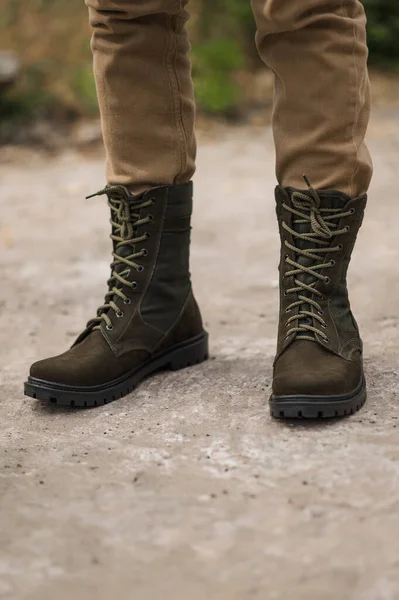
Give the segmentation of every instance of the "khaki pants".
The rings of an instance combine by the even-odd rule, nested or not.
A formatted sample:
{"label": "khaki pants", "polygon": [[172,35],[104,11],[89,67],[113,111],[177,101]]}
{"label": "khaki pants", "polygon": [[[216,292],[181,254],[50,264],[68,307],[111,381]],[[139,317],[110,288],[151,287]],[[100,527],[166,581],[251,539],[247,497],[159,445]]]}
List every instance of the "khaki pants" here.
{"label": "khaki pants", "polygon": [[[366,20],[363,5],[357,0],[252,0],[257,27],[257,45],[261,58],[275,73],[275,97],[273,115],[273,127],[276,149],[276,167],[278,183],[283,186],[303,187],[302,175],[306,173],[315,188],[335,188],[354,196],[366,192],[372,175],[371,159],[364,142],[370,111],[370,95],[367,69]],[[92,41],[94,65],[107,157],[108,182],[125,184],[134,193],[151,187],[189,181],[194,174],[196,148],[194,127],[195,111],[189,54],[189,43],[185,26],[188,18],[185,8],[188,0],[86,0],[94,33]]]}

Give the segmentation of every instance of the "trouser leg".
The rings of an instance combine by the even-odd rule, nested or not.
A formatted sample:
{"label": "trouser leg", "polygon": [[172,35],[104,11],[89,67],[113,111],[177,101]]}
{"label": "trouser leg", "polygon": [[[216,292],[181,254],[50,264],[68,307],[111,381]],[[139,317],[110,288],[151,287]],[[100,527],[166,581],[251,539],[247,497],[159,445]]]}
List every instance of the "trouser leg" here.
{"label": "trouser leg", "polygon": [[194,130],[195,109],[189,57],[189,42],[185,26],[189,15],[184,8],[188,0],[85,0],[89,10],[90,22],[94,30],[92,40],[94,67],[107,159],[107,178],[109,183],[126,185],[135,194],[151,187],[189,182],[194,172],[196,148]]}
{"label": "trouser leg", "polygon": [[370,113],[370,93],[367,66],[366,19],[363,5],[356,0],[252,0],[257,27],[257,45],[261,58],[275,72],[275,97],[273,115],[273,128],[275,140],[277,177],[281,186],[304,187],[302,175],[306,174],[315,188],[335,188],[354,197],[367,191],[372,176],[372,162],[364,140]]}

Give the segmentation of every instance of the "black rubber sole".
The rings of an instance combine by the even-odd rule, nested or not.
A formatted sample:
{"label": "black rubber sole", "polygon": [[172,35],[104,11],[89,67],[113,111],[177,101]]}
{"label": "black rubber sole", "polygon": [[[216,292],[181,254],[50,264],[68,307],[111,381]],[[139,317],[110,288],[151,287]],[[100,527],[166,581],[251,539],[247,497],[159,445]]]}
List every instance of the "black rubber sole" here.
{"label": "black rubber sole", "polygon": [[338,418],[352,415],[362,408],[365,403],[367,396],[366,383],[364,378],[356,390],[351,393],[347,394],[332,396],[271,396],[270,401],[270,408],[271,416],[278,419],[313,419]]}
{"label": "black rubber sole", "polygon": [[114,381],[99,386],[81,387],[76,387],[58,384],[30,377],[24,385],[24,392],[27,396],[52,403],[57,405],[82,408],[100,406],[121,398],[133,391],[140,381],[157,371],[170,369],[174,371],[198,364],[208,359],[208,333],[203,333],[181,344],[176,345],[164,352],[154,356],[139,368]]}

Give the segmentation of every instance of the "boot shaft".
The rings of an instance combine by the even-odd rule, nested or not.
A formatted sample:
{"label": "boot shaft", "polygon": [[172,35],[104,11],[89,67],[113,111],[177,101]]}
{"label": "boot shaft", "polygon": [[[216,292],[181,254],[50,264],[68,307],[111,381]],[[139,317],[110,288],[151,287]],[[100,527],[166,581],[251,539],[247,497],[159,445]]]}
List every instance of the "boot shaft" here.
{"label": "boot shaft", "polygon": [[346,283],[347,271],[358,232],[361,225],[367,200],[366,196],[352,199],[340,192],[332,190],[300,190],[276,187],[276,209],[281,241],[280,276],[280,309],[277,358],[296,340],[307,340],[316,342],[335,354],[348,359],[358,358],[362,350],[357,325],[350,308]]}
{"label": "boot shaft", "polygon": [[[88,327],[75,343],[81,342],[94,327],[99,328],[113,350],[118,356],[134,349],[135,340],[145,338],[149,349],[154,347],[165,335],[176,320],[191,292],[191,282],[189,268],[189,257],[193,188],[192,183],[172,186],[159,187],[135,196],[122,186],[107,186],[100,194],[107,193],[111,214],[113,252],[114,260],[111,266],[111,276],[108,282],[109,290],[104,305],[100,308],[96,319],[89,322]],[[105,320],[99,317],[105,313],[109,317]]]}

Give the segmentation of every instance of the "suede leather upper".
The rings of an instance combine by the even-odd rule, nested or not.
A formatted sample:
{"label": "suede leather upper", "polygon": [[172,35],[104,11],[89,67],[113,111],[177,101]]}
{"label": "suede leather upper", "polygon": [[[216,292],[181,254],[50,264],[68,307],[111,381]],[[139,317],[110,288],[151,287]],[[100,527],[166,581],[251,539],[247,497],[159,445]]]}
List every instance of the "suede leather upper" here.
{"label": "suede leather upper", "polygon": [[[287,277],[287,257],[294,261],[300,260],[293,250],[287,249],[286,241],[293,246],[299,242],[283,227],[284,223],[294,230],[305,226],[295,224],[293,214],[284,206],[292,206],[292,195],[295,189],[276,187],[276,208],[281,240],[280,277],[280,310],[278,334],[277,353],[274,366],[273,394],[278,396],[298,394],[321,395],[335,395],[345,393],[357,388],[362,378],[362,345],[357,325],[350,308],[346,284],[347,271],[357,234],[362,222],[367,199],[366,196],[352,199],[337,191],[318,191],[322,207],[340,207],[341,211],[350,213],[337,224],[337,228],[346,231],[338,240],[332,237],[330,243],[331,247],[336,247],[339,243],[340,250],[331,254],[327,252],[323,257],[326,263],[332,262],[333,266],[321,272],[322,277],[328,276],[328,281],[317,281],[315,288],[322,294],[321,298],[315,294],[308,292],[310,298],[314,298],[320,306],[324,324],[322,330],[316,317],[312,319],[307,317],[308,322],[321,333],[314,333],[314,341],[297,339],[299,334],[295,331],[287,335],[287,320],[294,315],[298,315],[303,308],[299,306],[289,308],[299,297],[286,292],[296,286],[297,275]],[[305,281],[309,285],[312,280],[312,276],[305,273]],[[307,310],[314,310],[308,305]]]}
{"label": "suede leather upper", "polygon": [[[126,285],[121,287],[129,303],[116,296],[114,300],[120,311],[119,316],[113,309],[107,309],[110,327],[103,320],[99,325],[92,321],[79,337],[72,348],[59,356],[39,361],[32,365],[30,373],[31,377],[55,383],[76,386],[96,386],[112,381],[131,371],[156,354],[174,345],[187,341],[203,332],[201,315],[192,292],[189,269],[190,219],[192,208],[192,184],[163,187],[148,191],[140,197],[141,201],[151,198],[152,204],[136,217],[138,221],[145,220],[151,210],[151,220],[141,227],[149,234],[140,244],[146,251],[140,259],[141,270],[132,269],[126,277],[138,283],[134,290]],[[114,242],[114,252],[120,252],[125,256],[132,252],[120,244],[117,250]],[[132,202],[139,205],[136,198],[132,197]]]}

